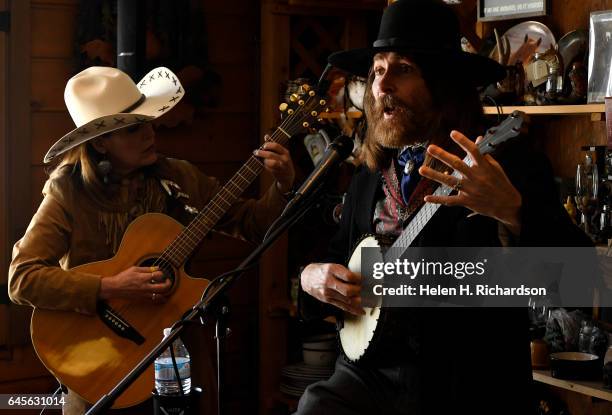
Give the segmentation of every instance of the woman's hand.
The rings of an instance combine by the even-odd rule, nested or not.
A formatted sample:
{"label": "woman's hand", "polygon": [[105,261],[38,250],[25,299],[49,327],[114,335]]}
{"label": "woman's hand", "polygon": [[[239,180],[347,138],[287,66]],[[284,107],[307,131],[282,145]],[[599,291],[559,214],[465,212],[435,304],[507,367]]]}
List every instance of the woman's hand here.
{"label": "woman's hand", "polygon": [[[262,149],[254,150],[254,155],[261,158],[265,169],[273,174],[278,184],[278,189],[281,193],[285,193],[291,190],[295,176],[295,173],[291,157],[288,150],[280,144],[272,141],[267,141],[263,144]],[[265,136],[265,140],[269,140],[269,136]]]}
{"label": "woman's hand", "polygon": [[159,267],[139,267],[133,266],[116,275],[102,278],[99,295],[100,299],[105,300],[113,298],[147,299],[154,302],[165,302],[164,294],[170,290],[172,284],[170,279],[165,278]]}
{"label": "woman's hand", "polygon": [[459,146],[463,148],[473,161],[472,166],[468,166],[463,160],[435,145],[428,146],[427,151],[431,156],[441,161],[462,175],[460,179],[448,174],[444,174],[428,167],[422,166],[418,172],[423,176],[458,190],[457,195],[447,196],[438,196],[430,195],[425,197],[426,202],[442,204],[448,206],[463,206],[479,214],[494,218],[503,224],[515,235],[520,234],[521,225],[520,212],[522,204],[522,198],[518,190],[514,187],[497,161],[487,154],[483,156],[478,149],[477,143],[482,140],[482,136],[474,143],[461,133],[457,131],[452,131],[450,136]]}
{"label": "woman's hand", "polygon": [[355,315],[363,315],[364,311],[361,305],[361,275],[352,272],[347,268],[339,264],[327,263],[323,264],[317,263],[313,263],[304,268],[300,277],[302,289],[306,292],[324,303],[328,303]]}

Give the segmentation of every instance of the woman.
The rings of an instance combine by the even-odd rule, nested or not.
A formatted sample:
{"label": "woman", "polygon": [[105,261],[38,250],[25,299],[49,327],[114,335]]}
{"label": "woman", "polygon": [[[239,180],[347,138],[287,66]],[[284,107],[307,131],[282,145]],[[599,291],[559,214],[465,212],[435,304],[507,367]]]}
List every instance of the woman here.
{"label": "woman", "polygon": [[[117,274],[104,277],[72,271],[75,266],[112,257],[116,252],[127,225],[139,215],[149,212],[164,212],[186,224],[193,217],[187,211],[205,206],[221,187],[216,180],[205,175],[189,162],[160,157],[155,151],[155,133],[149,121],[172,109],[184,94],[176,75],[164,67],[152,71],[137,85],[124,73],[115,68],[91,67],[68,80],[65,92],[66,105],[77,127],[53,145],[45,157],[45,162],[63,156],[43,188],[44,198],[22,239],[15,244],[9,272],[9,295],[15,303],[37,307],[94,314],[98,301],[121,297],[141,301],[163,302],[171,282],[157,269],[133,266]],[[260,200],[240,200],[232,206],[216,225],[216,229],[250,240],[260,239],[269,225],[285,205],[284,193],[289,191],[293,184],[294,170],[288,151],[278,143],[266,142],[261,150],[254,152],[277,180]],[[69,393],[64,413],[82,413],[85,404],[73,393]],[[177,199],[169,195],[164,188],[171,188],[181,196]]]}

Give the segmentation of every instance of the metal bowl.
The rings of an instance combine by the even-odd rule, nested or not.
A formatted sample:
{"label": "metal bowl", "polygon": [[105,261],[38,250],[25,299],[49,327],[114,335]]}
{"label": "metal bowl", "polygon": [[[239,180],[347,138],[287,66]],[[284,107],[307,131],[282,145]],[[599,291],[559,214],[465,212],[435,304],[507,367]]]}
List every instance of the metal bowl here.
{"label": "metal bowl", "polygon": [[563,379],[595,379],[601,376],[602,372],[602,362],[597,355],[580,352],[560,352],[550,354],[550,358],[551,376]]}

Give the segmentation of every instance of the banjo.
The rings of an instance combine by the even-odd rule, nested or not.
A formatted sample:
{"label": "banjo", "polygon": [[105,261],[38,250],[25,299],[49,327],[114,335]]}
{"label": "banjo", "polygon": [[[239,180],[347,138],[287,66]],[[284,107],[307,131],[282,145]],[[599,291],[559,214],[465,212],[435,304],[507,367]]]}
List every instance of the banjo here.
{"label": "banjo", "polygon": [[[345,312],[340,323],[339,338],[345,356],[349,361],[354,362],[368,358],[373,355],[383,334],[393,336],[392,332],[403,330],[398,324],[399,316],[389,317],[390,311],[383,306],[381,297],[377,297],[377,303],[371,307],[364,307],[365,314],[358,316]],[[352,272],[361,273],[361,248],[378,248],[381,259],[386,262],[392,262],[401,257],[409,248],[412,243],[429,221],[439,209],[439,204],[425,203],[391,246],[398,249],[384,249],[376,236],[366,236],[358,243],[351,256],[347,266]],[[525,120],[524,112],[515,111],[496,127],[489,129],[483,139],[477,146],[482,155],[490,153],[499,145],[519,135]],[[454,190],[447,186],[439,186],[433,195],[447,196]],[[471,165],[472,161],[468,155],[463,160],[467,165]],[[409,317],[411,309],[404,309],[399,311]],[[460,174],[456,171],[452,175],[460,179]],[[398,312],[396,308],[394,314]]]}

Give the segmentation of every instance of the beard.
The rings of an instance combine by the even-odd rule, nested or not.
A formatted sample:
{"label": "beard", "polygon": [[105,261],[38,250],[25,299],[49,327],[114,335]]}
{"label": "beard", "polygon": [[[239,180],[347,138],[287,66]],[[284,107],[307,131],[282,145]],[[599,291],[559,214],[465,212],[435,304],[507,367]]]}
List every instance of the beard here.
{"label": "beard", "polygon": [[[364,108],[368,125],[365,139],[373,143],[377,143],[386,148],[398,149],[408,145],[426,141],[433,128],[433,113],[428,102],[424,102],[424,108],[416,108],[412,107],[393,95],[385,95],[377,101],[371,92],[367,90],[364,102]],[[391,118],[385,119],[385,113],[393,114]]]}

